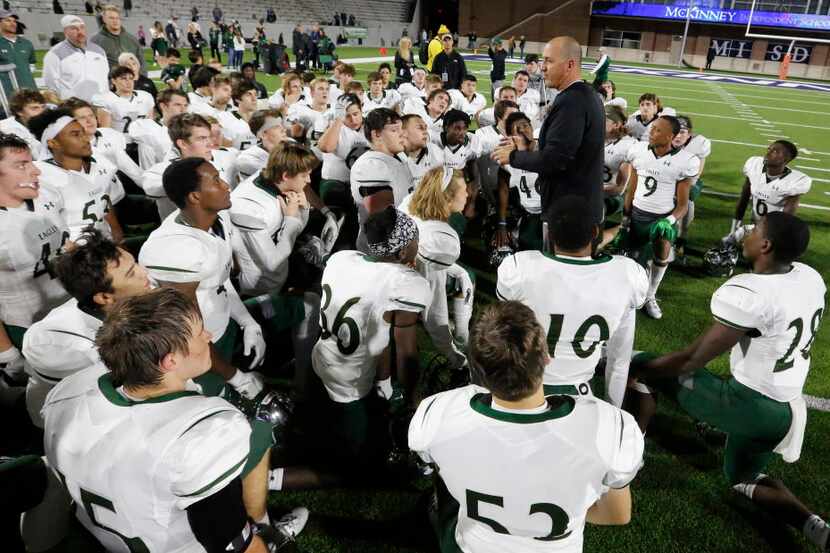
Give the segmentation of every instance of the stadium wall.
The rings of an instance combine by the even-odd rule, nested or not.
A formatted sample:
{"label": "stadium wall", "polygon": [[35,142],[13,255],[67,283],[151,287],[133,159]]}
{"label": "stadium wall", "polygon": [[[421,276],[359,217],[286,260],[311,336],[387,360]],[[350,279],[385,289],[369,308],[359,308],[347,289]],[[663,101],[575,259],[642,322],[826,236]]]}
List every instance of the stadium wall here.
{"label": "stadium wall", "polygon": [[567,0],[459,0],[459,34],[465,35],[474,30],[480,37],[489,37],[499,35],[506,39],[513,35],[517,40],[523,34],[529,42],[544,42],[556,35],[571,35],[583,44],[588,41],[590,25],[590,0],[573,0],[554,15],[533,18],[523,24],[508,30],[512,22],[519,22],[536,13],[547,13],[559,6],[566,4]]}

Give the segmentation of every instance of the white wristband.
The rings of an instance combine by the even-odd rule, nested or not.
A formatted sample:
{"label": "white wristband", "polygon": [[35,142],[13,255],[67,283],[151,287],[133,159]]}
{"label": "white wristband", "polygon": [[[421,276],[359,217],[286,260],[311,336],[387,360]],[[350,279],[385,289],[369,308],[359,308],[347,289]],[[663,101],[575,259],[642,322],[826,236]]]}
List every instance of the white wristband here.
{"label": "white wristband", "polygon": [[17,347],[13,346],[5,351],[0,352],[0,363],[9,363],[13,362],[17,360],[21,357],[21,354]]}
{"label": "white wristband", "polygon": [[665,218],[673,225],[677,222],[677,221],[676,217],[672,214],[671,214]]}

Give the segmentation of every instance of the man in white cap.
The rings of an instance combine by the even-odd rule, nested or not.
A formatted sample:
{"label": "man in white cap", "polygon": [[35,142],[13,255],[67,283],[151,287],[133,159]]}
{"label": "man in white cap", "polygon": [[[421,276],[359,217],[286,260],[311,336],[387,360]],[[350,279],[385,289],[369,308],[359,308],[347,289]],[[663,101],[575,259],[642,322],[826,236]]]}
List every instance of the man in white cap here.
{"label": "man in white cap", "polygon": [[104,50],[98,45],[87,41],[87,32],[84,21],[76,15],[66,15],[61,20],[65,39],[51,48],[44,57],[43,79],[46,87],[55,91],[64,100],[74,96],[89,101],[96,94],[107,92],[108,84],[109,64]]}

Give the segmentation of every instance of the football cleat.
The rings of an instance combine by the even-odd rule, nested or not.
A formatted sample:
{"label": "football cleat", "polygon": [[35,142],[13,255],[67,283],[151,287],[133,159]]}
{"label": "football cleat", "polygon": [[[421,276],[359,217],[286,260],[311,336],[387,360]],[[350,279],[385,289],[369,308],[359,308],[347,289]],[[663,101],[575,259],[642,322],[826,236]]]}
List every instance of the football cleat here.
{"label": "football cleat", "polygon": [[266,544],[270,553],[278,551],[289,544],[295,542],[297,535],[302,532],[309,518],[309,510],[303,507],[299,507],[294,509],[282,517],[279,521],[268,524],[257,524],[255,528],[256,533]]}
{"label": "football cleat", "polygon": [[709,249],[703,256],[703,267],[707,274],[718,277],[730,277],[733,273],[739,257],[739,253],[737,245],[724,242],[721,246]]}
{"label": "football cleat", "polygon": [[656,320],[661,319],[663,315],[660,307],[656,299],[657,298],[648,298],[644,304],[643,308],[646,314],[650,317]]}

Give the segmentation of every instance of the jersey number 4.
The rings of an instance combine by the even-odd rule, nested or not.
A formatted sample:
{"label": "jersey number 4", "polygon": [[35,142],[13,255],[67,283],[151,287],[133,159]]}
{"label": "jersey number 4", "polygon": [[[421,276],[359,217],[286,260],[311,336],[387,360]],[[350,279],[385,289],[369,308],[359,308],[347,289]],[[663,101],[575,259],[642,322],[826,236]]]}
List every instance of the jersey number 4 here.
{"label": "jersey number 4", "polygon": [[[797,318],[790,323],[787,330],[795,328],[795,336],[787,351],[781,358],[776,361],[773,372],[780,372],[792,368],[795,364],[793,356],[797,347],[800,343],[803,335],[804,325],[802,318]],[[799,352],[804,360],[810,359],[810,349],[817,335],[823,314],[823,308],[819,308],[813,315],[810,322],[810,337],[804,346]]]}
{"label": "jersey number 4", "polygon": [[[571,343],[573,349],[576,356],[582,359],[591,357],[600,343],[608,340],[610,335],[610,330],[607,322],[601,315],[592,315],[583,322],[577,330]],[[550,314],[551,319],[550,326],[548,333],[548,342],[551,346],[550,353],[551,357],[555,359],[555,350],[556,346],[559,341],[564,321],[564,314]],[[598,341],[591,342],[587,348],[583,348],[583,344],[589,332],[593,326],[597,326],[600,334]]]}
{"label": "jersey number 4", "polygon": [[[51,279],[56,278],[50,262],[51,252],[51,245],[47,242],[42,245],[41,255],[40,259],[36,262],[34,269],[33,278],[37,278],[45,274],[49,275]],[[59,255],[69,238],[69,234],[65,231],[62,236],[61,243],[58,252]]]}
{"label": "jersey number 4", "polygon": [[[568,514],[560,507],[551,503],[537,503],[530,505],[529,515],[540,513],[546,515],[551,519],[552,525],[551,530],[547,535],[533,538],[540,541],[556,541],[567,537],[572,533],[567,530],[569,522]],[[490,495],[470,490],[466,490],[467,517],[475,520],[490,527],[495,533],[511,535],[507,528],[495,520],[479,515],[479,503],[485,503],[503,508],[505,499],[501,496]]]}
{"label": "jersey number 4", "polygon": [[[331,287],[327,284],[322,285],[323,299],[323,304],[321,308],[321,324],[322,328],[321,339],[336,338],[337,347],[341,354],[349,355],[355,352],[360,343],[360,332],[357,324],[355,320],[346,316],[347,311],[354,305],[360,301],[360,297],[351,298],[342,305],[335,317],[333,326],[330,327],[325,312],[331,302],[332,296],[332,292]],[[344,342],[341,338],[339,331],[344,324],[348,330],[348,342]]]}

